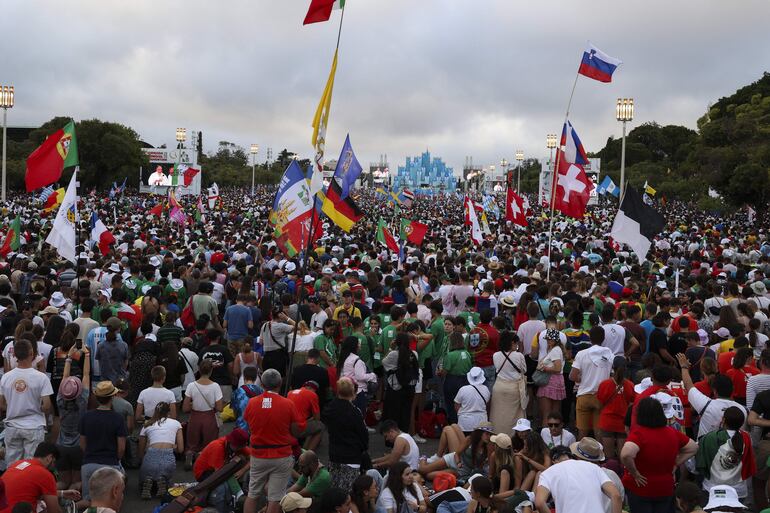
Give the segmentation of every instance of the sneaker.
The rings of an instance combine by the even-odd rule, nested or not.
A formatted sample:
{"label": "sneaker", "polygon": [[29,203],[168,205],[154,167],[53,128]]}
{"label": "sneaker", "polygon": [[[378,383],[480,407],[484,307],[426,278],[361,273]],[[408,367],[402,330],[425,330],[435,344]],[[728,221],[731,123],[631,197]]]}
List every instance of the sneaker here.
{"label": "sneaker", "polygon": [[431,464],[441,459],[437,454],[435,454],[431,456],[426,460],[428,464]]}
{"label": "sneaker", "polygon": [[157,487],[156,496],[161,497],[163,497],[168,491],[168,487],[166,479],[161,477],[156,481],[157,485]]}
{"label": "sneaker", "polygon": [[141,494],[140,496],[142,500],[148,500],[152,498],[152,494],[153,480],[150,478],[148,478],[143,481],[141,489]]}
{"label": "sneaker", "polygon": [[416,443],[423,444],[427,442],[428,441],[417,434],[416,434],[412,436],[414,437],[413,438]]}
{"label": "sneaker", "polygon": [[192,469],[193,465],[193,456],[194,456],[192,452],[188,452],[187,454],[186,452],[185,460],[184,469],[188,471]]}

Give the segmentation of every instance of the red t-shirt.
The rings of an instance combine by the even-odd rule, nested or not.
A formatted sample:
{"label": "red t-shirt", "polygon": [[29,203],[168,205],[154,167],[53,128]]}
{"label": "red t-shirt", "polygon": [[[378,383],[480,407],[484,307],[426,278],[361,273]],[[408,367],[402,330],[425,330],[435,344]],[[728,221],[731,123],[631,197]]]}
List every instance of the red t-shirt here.
{"label": "red t-shirt", "polygon": [[688,444],[690,439],[682,433],[670,427],[652,428],[638,426],[628,435],[627,442],[632,442],[639,446],[640,450],[635,459],[636,468],[647,480],[646,486],[640,488],[626,469],[621,481],[625,488],[640,496],[647,497],[656,497],[671,496],[674,492],[674,480],[673,473],[676,458],[681,448]]}
{"label": "red t-shirt", "polygon": [[292,455],[292,446],[295,442],[295,438],[290,434],[291,424],[296,423],[302,431],[306,426],[306,420],[297,410],[293,402],[273,392],[265,392],[260,395],[250,399],[244,413],[244,418],[248,424],[251,435],[252,455],[257,458],[273,459],[287,457]]}
{"label": "red t-shirt", "polygon": [[25,502],[35,505],[45,495],[57,496],[56,481],[52,472],[48,469],[38,460],[34,459],[21,460],[12,465],[1,477],[5,487],[7,507],[1,510],[0,513],[9,513],[18,502]]}
{"label": "red t-shirt", "polygon": [[633,383],[629,380],[624,380],[622,391],[618,392],[616,382],[612,379],[606,379],[599,386],[597,393],[597,398],[603,406],[600,413],[599,424],[599,428],[602,430],[615,433],[625,433],[624,419],[627,412],[628,406],[633,400],[635,393],[633,387]]}
{"label": "red t-shirt", "polygon": [[712,389],[710,385],[706,379],[704,379],[694,384],[695,388],[708,397],[713,399],[714,395]]}
{"label": "red t-shirt", "polygon": [[199,455],[194,464],[193,470],[196,480],[201,481],[204,473],[209,470],[216,470],[222,467],[225,463],[226,443],[226,437],[221,437],[208,444]]}
{"label": "red t-shirt", "polygon": [[645,398],[653,395],[659,391],[670,392],[666,386],[662,386],[652,385],[647,389],[636,395],[633,401],[632,415],[631,420],[631,428],[632,430],[638,427],[637,420],[637,408],[640,401]]}
{"label": "red t-shirt", "polygon": [[492,355],[498,350],[499,339],[500,335],[498,330],[489,324],[480,323],[478,327],[484,330],[488,336],[487,346],[479,351],[473,352],[474,360],[474,365],[481,367],[488,367],[493,365]]}
{"label": "red t-shirt", "polygon": [[730,368],[724,374],[731,379],[733,383],[733,388],[732,399],[746,399],[747,390],[746,390],[748,378],[759,373],[759,370],[755,367],[749,365],[739,369]]}
{"label": "red t-shirt", "polygon": [[314,417],[314,415],[320,412],[318,395],[310,389],[304,387],[299,389],[293,390],[288,393],[287,397],[295,406],[298,412],[303,418],[308,419]]}
{"label": "red t-shirt", "polygon": [[717,363],[718,365],[718,372],[721,374],[726,374],[728,370],[732,367],[732,361],[736,351],[730,351],[728,352],[719,354]]}

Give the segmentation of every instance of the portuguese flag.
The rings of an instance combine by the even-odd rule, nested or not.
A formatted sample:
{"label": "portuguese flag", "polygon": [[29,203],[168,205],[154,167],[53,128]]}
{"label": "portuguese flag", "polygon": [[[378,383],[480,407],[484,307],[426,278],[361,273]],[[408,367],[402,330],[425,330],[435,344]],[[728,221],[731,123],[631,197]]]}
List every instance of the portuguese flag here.
{"label": "portuguese flag", "polygon": [[77,166],[79,164],[74,121],[70,121],[67,125],[50,136],[27,159],[27,163],[25,179],[27,193],[58,181],[61,177],[63,169]]}
{"label": "portuguese flag", "polygon": [[21,227],[19,214],[15,219],[10,226],[2,246],[0,248],[0,256],[5,257],[7,256],[9,252],[18,250],[20,245],[20,233]]}
{"label": "portuguese flag", "polygon": [[385,222],[381,217],[378,222],[376,234],[376,240],[384,245],[388,248],[395,253],[399,253],[399,248],[398,244],[393,236],[387,228]]}
{"label": "portuguese flag", "polygon": [[402,218],[400,228],[400,235],[401,239],[405,239],[409,242],[418,246],[421,245],[427,232],[428,228],[427,224],[417,222]]}

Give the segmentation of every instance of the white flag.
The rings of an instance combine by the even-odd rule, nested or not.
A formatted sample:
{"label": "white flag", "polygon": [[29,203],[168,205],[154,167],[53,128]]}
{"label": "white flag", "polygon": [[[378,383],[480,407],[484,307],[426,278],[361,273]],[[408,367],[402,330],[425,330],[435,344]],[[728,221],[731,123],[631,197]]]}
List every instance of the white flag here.
{"label": "white flag", "polygon": [[483,236],[479,221],[474,207],[474,203],[467,195],[465,198],[465,203],[467,223],[471,228],[471,239],[477,246],[483,242]]}
{"label": "white flag", "polygon": [[77,172],[79,168],[76,167],[61,204],[58,211],[51,230],[45,242],[56,248],[60,256],[76,264],[76,235],[77,213],[77,203],[78,199],[77,190]]}
{"label": "white flag", "polygon": [[318,169],[312,169],[311,172],[312,174],[310,180],[309,186],[310,192],[310,196],[313,197],[319,192],[323,189],[323,180],[322,171]]}
{"label": "white flag", "polygon": [[214,209],[216,203],[219,198],[219,191],[218,186],[215,182],[207,189],[207,194],[209,209]]}

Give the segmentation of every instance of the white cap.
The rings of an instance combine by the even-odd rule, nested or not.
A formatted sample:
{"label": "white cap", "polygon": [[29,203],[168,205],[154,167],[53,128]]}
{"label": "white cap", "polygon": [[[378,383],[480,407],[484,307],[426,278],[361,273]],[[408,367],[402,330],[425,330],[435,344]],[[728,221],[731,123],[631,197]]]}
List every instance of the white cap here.
{"label": "white cap", "polygon": [[529,420],[525,418],[521,418],[517,420],[516,424],[513,428],[513,431],[524,432],[522,431],[527,431],[531,430],[531,424]]}
{"label": "white cap", "polygon": [[718,485],[710,488],[709,491],[709,499],[707,504],[704,509],[707,510],[713,510],[716,508],[730,507],[728,508],[741,508],[748,509],[739,501],[736,490],[732,487],[727,485]]}

